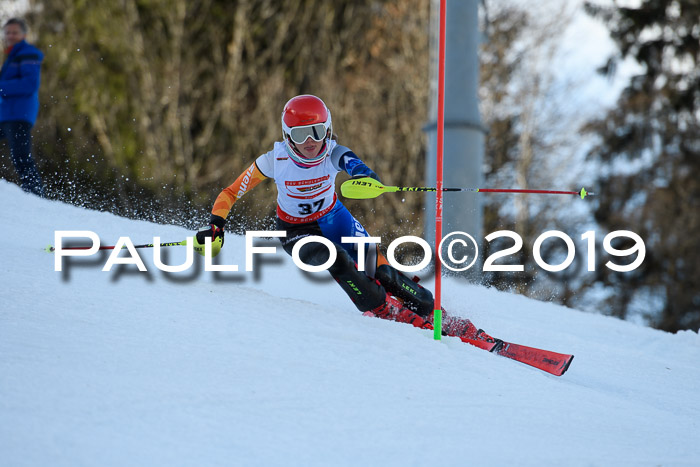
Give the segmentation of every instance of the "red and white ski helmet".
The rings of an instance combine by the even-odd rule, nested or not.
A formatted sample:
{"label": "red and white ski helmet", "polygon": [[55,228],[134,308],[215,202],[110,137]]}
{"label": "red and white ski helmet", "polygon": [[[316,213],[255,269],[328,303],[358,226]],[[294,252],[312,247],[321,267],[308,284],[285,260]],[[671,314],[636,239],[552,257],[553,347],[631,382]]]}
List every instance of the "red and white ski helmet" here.
{"label": "red and white ski helmet", "polygon": [[[285,148],[291,159],[300,166],[309,167],[318,165],[328,156],[330,143],[332,135],[332,124],[330,111],[321,99],[312,95],[300,95],[289,100],[284,107],[281,118]],[[307,158],[295,149],[294,144],[303,144],[309,136],[316,141],[324,143],[318,155],[312,158]]]}

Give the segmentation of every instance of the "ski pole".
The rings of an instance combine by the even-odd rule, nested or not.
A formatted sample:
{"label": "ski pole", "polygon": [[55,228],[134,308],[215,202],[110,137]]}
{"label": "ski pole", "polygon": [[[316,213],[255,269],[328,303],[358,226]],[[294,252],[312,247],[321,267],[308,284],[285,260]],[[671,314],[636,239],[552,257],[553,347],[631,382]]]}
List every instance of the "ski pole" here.
{"label": "ski pole", "polygon": [[[184,240],[180,242],[174,242],[160,243],[159,245],[160,247],[181,246],[186,246],[187,242]],[[87,250],[92,247],[62,247],[63,250]],[[154,244],[144,244],[140,245],[134,245],[134,248],[151,248],[155,246]],[[108,250],[115,249],[115,246],[100,246],[97,250]],[[49,244],[44,250],[48,252],[55,252],[55,247]],[[127,247],[123,246],[122,249]]]}
{"label": "ski pole", "polygon": [[[434,187],[413,187],[387,186],[369,177],[350,179],[343,183],[340,188],[343,196],[354,199],[368,199],[377,197],[383,193],[394,192],[433,192],[438,190]],[[480,192],[503,193],[521,193],[544,194],[563,194],[580,196],[582,200],[587,196],[595,194],[591,192],[587,192],[584,187],[579,191],[532,190],[530,189],[495,189],[473,188],[442,188],[442,192]]]}

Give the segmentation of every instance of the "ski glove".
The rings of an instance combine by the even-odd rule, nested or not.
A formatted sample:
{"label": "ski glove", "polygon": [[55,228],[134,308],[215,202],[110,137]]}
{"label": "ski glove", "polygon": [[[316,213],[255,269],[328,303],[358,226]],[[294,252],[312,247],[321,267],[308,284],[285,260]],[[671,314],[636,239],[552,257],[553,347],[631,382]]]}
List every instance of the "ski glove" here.
{"label": "ski glove", "polygon": [[208,225],[210,226],[205,226],[199,229],[196,235],[197,242],[203,245],[206,237],[211,237],[213,241],[221,237],[221,243],[223,246],[224,233],[223,229],[220,228],[213,224]]}
{"label": "ski glove", "polygon": [[210,222],[210,224],[199,229],[195,237],[194,248],[197,253],[204,255],[205,253],[205,239],[209,236],[212,240],[212,256],[216,256],[219,252],[224,242],[224,231],[223,227],[226,221],[220,216],[212,215]]}
{"label": "ski glove", "polygon": [[340,159],[340,168],[345,171],[353,178],[370,177],[381,183],[381,181],[375,172],[373,171],[351,151],[348,150]]}
{"label": "ski glove", "polygon": [[353,179],[369,177],[379,182],[380,183],[382,183],[379,177],[375,172],[368,168],[367,169],[364,173],[354,175],[350,178]]}

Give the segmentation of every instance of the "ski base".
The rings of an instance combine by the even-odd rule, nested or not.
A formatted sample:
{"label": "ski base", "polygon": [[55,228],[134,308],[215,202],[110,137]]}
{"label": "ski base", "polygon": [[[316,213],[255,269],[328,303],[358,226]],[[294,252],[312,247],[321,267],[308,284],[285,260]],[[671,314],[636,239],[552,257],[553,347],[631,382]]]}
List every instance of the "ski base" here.
{"label": "ski base", "polygon": [[513,343],[490,337],[486,339],[463,337],[459,338],[464,342],[496,354],[531,366],[556,376],[561,376],[567,371],[573,360],[574,356],[526,346]]}

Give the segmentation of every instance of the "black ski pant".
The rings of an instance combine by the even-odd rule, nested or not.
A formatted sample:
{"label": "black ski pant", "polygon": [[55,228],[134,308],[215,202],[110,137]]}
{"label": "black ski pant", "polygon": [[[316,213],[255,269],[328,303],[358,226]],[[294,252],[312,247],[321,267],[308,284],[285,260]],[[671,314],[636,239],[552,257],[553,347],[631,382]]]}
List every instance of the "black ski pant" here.
{"label": "black ski pant", "polygon": [[[374,278],[358,270],[355,262],[348,252],[340,245],[333,242],[337,255],[335,262],[328,270],[331,275],[350,298],[360,311],[372,310],[385,302],[387,292],[402,299],[407,307],[421,316],[426,317],[432,312],[434,305],[432,293],[388,264],[383,264],[374,269]],[[284,250],[291,256],[295,244],[302,239],[309,236],[324,236],[317,222],[298,224],[288,223],[277,218],[277,230],[283,230],[287,233],[286,237],[281,239]],[[330,251],[326,245],[316,242],[310,242],[301,247],[299,253],[300,260],[309,265],[318,266],[326,263],[330,257]]]}
{"label": "black ski pant", "polygon": [[[350,255],[341,245],[333,243],[337,256],[335,262],[329,267],[328,271],[361,312],[374,309],[386,302],[386,291],[378,282],[357,269],[354,259]],[[277,218],[277,230],[287,231],[286,237],[280,239],[284,250],[290,255],[296,243],[302,239],[311,236],[318,236],[323,237],[322,231],[317,222],[312,222],[300,224],[291,224]],[[326,245],[316,242],[310,242],[301,247],[299,253],[299,259],[306,264],[312,266],[319,266],[325,264],[330,257],[330,251]]]}

